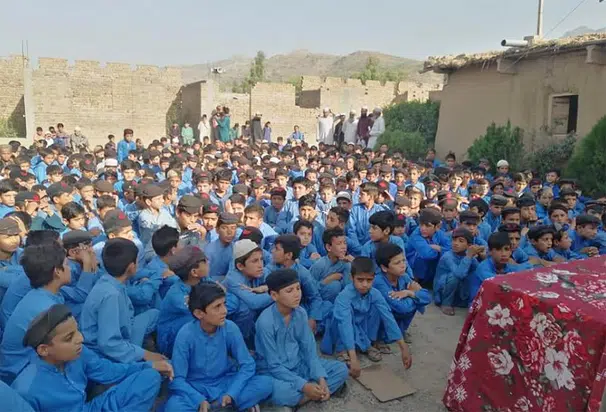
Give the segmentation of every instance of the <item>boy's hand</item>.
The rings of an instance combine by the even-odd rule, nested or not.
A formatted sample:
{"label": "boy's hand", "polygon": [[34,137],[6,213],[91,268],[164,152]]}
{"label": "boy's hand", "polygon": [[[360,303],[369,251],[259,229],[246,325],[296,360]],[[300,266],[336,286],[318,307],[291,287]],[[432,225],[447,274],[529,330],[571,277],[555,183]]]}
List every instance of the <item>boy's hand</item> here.
{"label": "boy's hand", "polygon": [[417,282],[413,280],[413,282],[412,280],[408,286],[408,290],[410,290],[414,292],[418,291],[422,289],[422,286]]}
{"label": "boy's hand", "polygon": [[152,364],[153,369],[157,370],[160,374],[166,377],[170,380],[172,381],[174,377],[174,372],[173,368],[171,364],[165,360],[160,360],[158,361],[154,361]]}
{"label": "boy's hand", "polygon": [[318,401],[321,400],[324,395],[323,390],[318,384],[311,382],[309,382],[304,385],[303,389],[303,393],[310,399],[314,401]]}
{"label": "boy's hand", "polygon": [[252,288],[245,285],[240,285],[240,288],[257,294],[260,294],[268,292],[268,288],[267,285],[263,285],[258,287]]}
{"label": "boy's hand", "polygon": [[310,255],[310,259],[313,260],[319,259],[321,257],[319,253],[318,253],[315,252]]}
{"label": "boy's hand", "polygon": [[197,232],[202,236],[200,237],[205,237],[207,232],[204,226],[198,223],[194,223],[187,226],[187,228],[188,230]]}
{"label": "boy's hand", "polygon": [[208,412],[209,410],[210,405],[208,401],[203,401],[200,405],[198,409],[198,412]]}
{"label": "boy's hand", "polygon": [[175,273],[169,269],[166,269],[162,274],[162,278],[165,279],[172,276],[175,276]]}
{"label": "boy's hand", "polygon": [[585,254],[589,256],[590,257],[597,256],[599,252],[597,247],[587,247],[580,250],[581,255],[582,254]]}
{"label": "boy's hand", "polygon": [[401,353],[402,362],[405,369],[409,369],[411,367],[412,363],[412,358],[408,344],[402,339],[398,342],[400,347]]}
{"label": "boy's hand", "polygon": [[361,374],[361,368],[359,360],[356,356],[352,357],[350,356],[349,370],[349,374],[354,378],[358,378]]}
{"label": "boy's hand", "polygon": [[441,252],[441,247],[438,245],[430,245],[430,247],[438,252]]}
{"label": "boy's hand", "polygon": [[221,400],[221,407],[224,408],[232,404],[233,401],[232,398],[228,395],[227,394],[223,396]]}
{"label": "boy's hand", "polygon": [[354,259],[355,258],[351,255],[347,255],[341,260],[352,263]]}
{"label": "boy's hand", "polygon": [[143,359],[146,361],[156,362],[157,361],[165,361],[167,358],[161,354],[145,350]]}
{"label": "boy's hand", "polygon": [[315,334],[317,326],[317,323],[315,319],[308,318],[308,324],[314,334]]}
{"label": "boy's hand", "polygon": [[401,291],[393,291],[389,293],[389,297],[393,299],[399,300],[415,296],[414,292],[411,290],[403,290]]}

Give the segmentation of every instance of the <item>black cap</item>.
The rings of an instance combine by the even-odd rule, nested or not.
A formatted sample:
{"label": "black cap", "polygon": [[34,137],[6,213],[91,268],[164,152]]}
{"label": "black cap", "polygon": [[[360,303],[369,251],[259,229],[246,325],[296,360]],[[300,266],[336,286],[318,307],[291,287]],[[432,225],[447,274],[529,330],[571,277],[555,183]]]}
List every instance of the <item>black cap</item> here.
{"label": "black cap", "polygon": [[50,185],[47,189],[47,193],[48,195],[51,200],[55,197],[65,193],[69,194],[73,192],[73,188],[67,184],[63,182],[58,182]]}
{"label": "black cap", "polygon": [[23,345],[26,347],[36,348],[46,340],[49,334],[60,324],[73,315],[68,305],[58,304],[52,306],[47,310],[41,313],[31,321],[25,334],[23,340]]}
{"label": "black cap", "polygon": [[407,197],[401,196],[396,196],[395,201],[395,205],[402,207],[410,207],[410,201]]}
{"label": "black cap", "polygon": [[271,196],[281,196],[285,198],[286,198],[287,193],[285,189],[280,187],[276,187],[271,190],[270,193]]}
{"label": "black cap", "polygon": [[490,203],[491,205],[504,207],[505,206],[508,204],[508,200],[504,196],[498,195],[493,195],[491,198]]}
{"label": "black cap", "polygon": [[131,222],[125,213],[118,209],[114,209],[106,213],[103,223],[104,230],[107,234],[111,232],[118,228],[122,228],[132,226]]}
{"label": "black cap", "polygon": [[419,222],[422,223],[427,223],[436,225],[440,223],[442,219],[442,217],[441,213],[433,208],[427,208],[420,211],[419,216]]}
{"label": "black cap", "polygon": [[577,226],[592,224],[593,225],[599,226],[601,222],[599,218],[595,216],[591,215],[584,214],[584,215],[577,216],[575,220]]}
{"label": "black cap", "polygon": [[203,208],[203,214],[211,213],[215,213],[219,214],[220,213],[220,209],[219,206],[213,203],[207,203],[209,204],[205,204]]}
{"label": "black cap", "polygon": [[536,204],[535,200],[532,197],[528,196],[522,196],[517,200],[516,205],[518,208],[527,207],[531,206]]}
{"label": "black cap", "polygon": [[138,182],[134,180],[130,181],[124,181],[122,187],[122,191],[124,192],[132,190],[134,191],[137,186],[138,186]]}
{"label": "black cap", "polygon": [[40,198],[39,195],[33,192],[25,191],[21,192],[19,192],[15,197],[15,202],[23,202],[25,201],[40,202]]}
{"label": "black cap", "polygon": [[459,220],[461,223],[466,222],[477,224],[480,222],[480,215],[477,213],[467,210],[462,212],[459,216]]}
{"label": "black cap", "polygon": [[578,198],[578,194],[574,189],[570,188],[562,188],[559,193],[559,197],[562,198],[565,196],[569,195],[573,195]]}
{"label": "black cap", "polygon": [[179,201],[178,208],[183,210],[188,213],[191,214],[199,213],[202,205],[202,201],[201,198],[191,195],[184,195]]}
{"label": "black cap", "polygon": [[219,214],[218,225],[225,224],[238,224],[240,219],[237,215],[230,213],[224,212]]}
{"label": "black cap", "polygon": [[530,240],[537,240],[544,235],[549,233],[554,234],[555,232],[555,228],[551,225],[538,225],[531,227],[528,231],[527,235]]}
{"label": "black cap", "polygon": [[248,195],[248,186],[244,184],[237,184],[232,187],[232,193],[236,193]]}
{"label": "black cap", "polygon": [[453,230],[452,235],[452,239],[459,238],[461,237],[466,239],[466,240],[468,244],[472,244],[473,242],[473,236],[471,232],[467,229],[462,227],[458,227]]}
{"label": "black cap", "polygon": [[291,269],[280,269],[274,271],[270,273],[266,279],[266,284],[270,292],[273,291],[278,292],[283,289],[296,283],[299,282],[298,274],[295,270]]}
{"label": "black cap", "polygon": [[112,183],[106,180],[97,180],[94,184],[94,186],[95,190],[100,192],[107,193],[112,193],[115,191]]}
{"label": "black cap", "polygon": [[260,229],[253,227],[248,226],[243,229],[241,234],[240,235],[239,240],[247,239],[251,240],[257,244],[261,244],[262,241],[264,236]]}
{"label": "black cap", "polygon": [[498,231],[501,232],[512,233],[521,232],[521,227],[519,224],[513,223],[506,223],[508,224],[503,224],[499,226]]}
{"label": "black cap", "polygon": [[94,236],[89,232],[81,230],[71,230],[63,235],[62,240],[63,245],[65,249],[68,249],[80,245],[80,244],[92,242]]}
{"label": "black cap", "polygon": [[7,235],[11,236],[18,235],[21,233],[17,220],[7,217],[9,218],[4,218],[0,219],[0,235]]}
{"label": "black cap", "polygon": [[80,170],[85,171],[96,171],[96,166],[94,162],[90,159],[83,159],[85,160],[81,160],[79,163]]}

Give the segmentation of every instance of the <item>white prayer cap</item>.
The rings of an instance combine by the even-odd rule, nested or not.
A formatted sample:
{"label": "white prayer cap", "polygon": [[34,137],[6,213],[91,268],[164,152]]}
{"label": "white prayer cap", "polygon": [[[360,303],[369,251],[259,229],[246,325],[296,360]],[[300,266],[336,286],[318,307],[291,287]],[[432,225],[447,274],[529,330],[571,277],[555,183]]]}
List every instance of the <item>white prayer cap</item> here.
{"label": "white prayer cap", "polygon": [[323,112],[329,112],[330,110],[330,108],[329,107],[325,107],[323,110]]}
{"label": "white prayer cap", "polygon": [[366,110],[367,111],[368,110],[368,106],[364,105],[365,106],[362,106],[361,110]]}
{"label": "white prayer cap", "polygon": [[280,163],[280,160],[278,158],[274,157],[270,158],[270,163],[274,163],[275,164]]}
{"label": "white prayer cap", "polygon": [[374,107],[376,108],[372,111],[377,112],[382,112],[382,109],[379,107]]}
{"label": "white prayer cap", "polygon": [[81,128],[79,126],[75,126],[74,131],[78,131],[77,132],[81,131]]}
{"label": "white prayer cap", "polygon": [[349,113],[355,115],[356,113],[356,111],[352,109],[352,111],[351,109]]}

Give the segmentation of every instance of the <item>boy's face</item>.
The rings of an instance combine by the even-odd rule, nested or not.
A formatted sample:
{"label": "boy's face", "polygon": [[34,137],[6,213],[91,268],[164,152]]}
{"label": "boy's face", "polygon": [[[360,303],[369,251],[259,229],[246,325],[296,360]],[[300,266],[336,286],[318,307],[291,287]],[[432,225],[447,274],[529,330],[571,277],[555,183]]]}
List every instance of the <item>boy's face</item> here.
{"label": "boy's face", "polygon": [[374,242],[378,242],[383,240],[389,237],[389,231],[388,229],[382,230],[379,226],[370,224],[370,239]]}
{"label": "boy's face", "polygon": [[437,229],[437,226],[431,223],[421,223],[420,226],[420,230],[422,237],[427,238],[428,238],[432,237],[435,233]]}
{"label": "boy's face", "polygon": [[326,187],[328,188],[323,188],[320,192],[320,196],[323,202],[325,203],[329,203],[334,198],[335,194],[334,190],[330,187]]}
{"label": "boy's face", "polygon": [[44,164],[45,162],[48,166],[49,165],[55,160],[55,155],[53,154],[49,154],[43,157]]}
{"label": "boy's face", "polygon": [[164,204],[164,197],[163,195],[159,195],[153,197],[149,199],[146,199],[145,202],[147,206],[148,207],[155,210],[160,210]]}
{"label": "boy's face", "polygon": [[359,200],[361,204],[367,205],[372,202],[374,201],[374,196],[373,196],[369,193],[363,190],[359,192]]}
{"label": "boy's face", "polygon": [[466,229],[469,230],[475,237],[477,234],[478,229],[478,224],[477,222],[469,221],[464,221],[466,222],[461,222],[461,227]]}
{"label": "boy's face", "polygon": [[252,253],[244,263],[244,264],[237,263],[238,268],[245,276],[255,278],[260,278],[263,274],[263,254],[261,250],[257,250]]}
{"label": "boy's face", "polygon": [[194,316],[199,320],[205,324],[210,326],[217,327],[224,325],[227,315],[227,310],[225,302],[225,297],[220,297],[209,304],[204,310],[196,309],[194,311]]}
{"label": "boy's face", "polygon": [[169,179],[170,185],[171,188],[175,189],[179,188],[179,186],[181,183],[181,177],[177,176],[174,176]]}
{"label": "boy's face", "polygon": [[278,243],[273,246],[271,253],[272,251],[272,258],[275,264],[281,265],[284,264],[287,260],[288,258],[285,253],[282,245]]}
{"label": "boy's face", "polygon": [[216,213],[206,213],[202,215],[203,224],[207,231],[211,231],[211,230],[215,229],[218,221],[218,214]]}
{"label": "boy's face", "polygon": [[41,344],[37,349],[38,354],[49,361],[60,363],[70,362],[77,359],[81,355],[83,340],[83,336],[79,330],[76,320],[70,316],[68,319],[56,326],[53,331],[54,335],[49,344]]}
{"label": "boy's face", "polygon": [[597,235],[598,228],[597,225],[592,224],[588,224],[586,225],[578,226],[576,227],[576,231],[579,235],[580,236],[585,239],[594,239]]}
{"label": "boy's face", "polygon": [[550,172],[546,174],[546,181],[549,183],[555,183],[557,180],[557,174],[554,172]]}
{"label": "boy's face", "polygon": [[63,176],[61,173],[57,173],[49,176],[49,179],[51,183],[57,183],[61,181]]}
{"label": "boy's face", "polygon": [[395,183],[399,185],[401,183],[405,181],[405,176],[403,173],[399,172],[398,171],[395,175]]}
{"label": "boy's face", "polygon": [[553,244],[553,234],[549,233],[546,233],[540,237],[536,240],[531,240],[532,245],[539,251],[543,253],[547,253],[551,248]]}
{"label": "boy's face", "polygon": [[303,184],[297,183],[293,185],[293,195],[295,199],[298,199],[306,194],[307,194],[307,187]]}
{"label": "boy's face", "polygon": [[330,244],[326,244],[325,246],[328,252],[338,259],[342,259],[346,256],[347,252],[347,245],[345,236],[341,236],[337,237],[333,237]]}
{"label": "boy's face", "polygon": [[572,244],[572,240],[569,236],[567,232],[563,231],[562,234],[561,238],[558,242],[554,240],[554,246],[558,247],[560,249],[564,250],[568,250],[571,248]]}
{"label": "boy's face", "polygon": [[134,238],[134,233],[131,225],[119,229],[113,233],[111,233],[107,236],[111,239],[112,238],[120,238],[130,240],[132,241]]}
{"label": "boy's face", "polygon": [[222,242],[226,244],[231,243],[234,239],[237,227],[237,225],[235,224],[223,224],[217,227],[217,231],[219,238]]}
{"label": "boy's face", "polygon": [[331,229],[339,227],[341,224],[339,220],[339,218],[337,214],[331,211],[329,211],[329,212],[326,219],[326,229]]}
{"label": "boy's face", "polygon": [[184,229],[186,229],[192,225],[196,223],[196,222],[199,218],[199,214],[197,213],[189,213],[185,211],[181,211],[176,213],[177,218],[179,226]]}
{"label": "boy's face", "polygon": [[492,204],[490,206],[490,210],[494,216],[500,216],[502,212],[503,206]]}
{"label": "boy's face", "polygon": [[512,253],[512,249],[510,245],[507,245],[499,249],[492,249],[490,250],[490,254],[494,262],[498,264],[504,265],[508,263]]}
{"label": "boy's face", "polygon": [[243,221],[244,225],[253,227],[258,228],[260,227],[263,221],[263,220],[262,216],[259,216],[259,214],[255,212],[244,213]]}
{"label": "boy's face", "polygon": [[411,181],[411,182],[415,183],[418,181],[419,175],[419,171],[416,169],[411,169],[409,172],[409,177]]}
{"label": "boy's face", "polygon": [[[276,181],[278,185],[278,187],[286,188],[287,183],[288,179],[287,176],[279,175],[277,176],[276,177]],[[294,188],[293,189],[294,191]]]}
{"label": "boy's face", "polygon": [[509,239],[511,243],[511,247],[512,251],[516,250],[519,246],[521,239],[521,233],[519,232],[508,232]]}
{"label": "boy's face", "polygon": [[281,210],[284,204],[285,200],[285,198],[279,195],[274,195],[272,196],[271,197],[271,205],[277,210]]}
{"label": "boy's face", "polygon": [[312,229],[311,229],[307,227],[301,227],[296,234],[299,238],[302,246],[304,247],[308,246],[311,242],[312,238]]}
{"label": "boy's face", "polygon": [[282,289],[278,292],[272,291],[271,294],[272,299],[281,305],[288,308],[293,309],[297,308],[300,304],[302,295],[301,287],[299,282],[294,284],[286,287]]}
{"label": "boy's face", "polygon": [[[58,196],[55,196],[53,199],[56,205],[61,207],[66,204],[72,201],[73,201],[73,197],[71,193],[62,193]],[[60,210],[60,207],[57,208]]]}
{"label": "boy's face", "polygon": [[499,185],[494,186],[493,190],[493,194],[498,195],[503,195],[504,191],[504,186],[501,184],[497,184]]}
{"label": "boy's face", "polygon": [[197,183],[196,187],[199,193],[204,193],[209,194],[211,189],[211,186],[209,182],[207,181],[201,181]]}
{"label": "boy's face", "polygon": [[465,253],[469,245],[467,241],[464,237],[457,237],[452,240],[452,249],[454,253],[460,254]]}
{"label": "boy's face", "polygon": [[419,208],[422,201],[422,197],[420,193],[413,192],[409,194],[410,208],[411,209],[417,209]]}
{"label": "boy's face", "polygon": [[133,169],[126,169],[122,171],[122,173],[124,180],[128,181],[132,181],[136,176],[136,171]]}
{"label": "boy's face", "polygon": [[567,195],[563,197],[569,209],[574,209],[576,205],[577,201],[577,197],[573,195]]}
{"label": "boy's face", "polygon": [[536,220],[536,208],[535,204],[530,206],[525,206],[520,208],[521,219],[525,221],[532,221]]}
{"label": "boy's face", "polygon": [[446,208],[442,211],[444,219],[447,221],[451,221],[457,217],[458,212],[456,208],[448,207],[450,208]]}
{"label": "boy's face", "polygon": [[84,228],[85,228],[86,222],[86,216],[83,214],[68,220],[67,223],[68,228],[72,230],[80,230]]}
{"label": "boy's face", "polygon": [[20,245],[21,239],[19,235],[5,235],[1,234],[0,237],[0,251],[6,254],[11,254],[15,252]]}
{"label": "boy's face", "polygon": [[502,174],[507,174],[509,171],[509,166],[502,166],[497,168],[498,172]]}
{"label": "boy's face", "polygon": [[406,259],[403,252],[391,258],[390,262],[389,260],[389,265],[386,269],[383,265],[382,269],[388,274],[394,276],[401,276],[405,273],[407,266]]}
{"label": "boy's face", "polygon": [[218,180],[217,183],[217,188],[220,193],[224,193],[225,192],[229,189],[230,183],[229,181],[225,180]]}
{"label": "boy's face", "polygon": [[393,235],[399,237],[405,234],[405,226],[395,226],[393,231]]}
{"label": "boy's face", "polygon": [[553,192],[549,190],[544,190],[541,194],[539,198],[539,203],[545,207],[549,207],[554,197]]}
{"label": "boy's face", "polygon": [[568,214],[563,210],[559,209],[555,209],[550,215],[550,220],[554,223],[562,224],[567,224],[569,221]]}
{"label": "boy's face", "polygon": [[244,204],[236,203],[232,203],[231,205],[232,209],[232,213],[240,217],[241,220],[244,214],[245,205]]}
{"label": "boy's face", "polygon": [[456,175],[452,177],[449,182],[452,188],[457,188],[461,185],[463,180],[461,176]]}
{"label": "boy's face", "polygon": [[522,181],[516,181],[515,184],[515,188],[516,192],[520,192],[525,189],[527,185],[526,182]]}
{"label": "boy's face", "polygon": [[299,213],[301,218],[308,221],[312,221],[316,218],[317,212],[314,207],[310,206],[303,206],[299,208]]}
{"label": "boy's face", "polygon": [[534,185],[533,184],[530,188],[531,192],[536,195],[542,187],[542,185],[538,184]]}
{"label": "boy's face", "polygon": [[360,294],[365,295],[370,291],[374,282],[375,274],[373,273],[358,273],[352,277],[352,281],[355,288]]}
{"label": "boy's face", "polygon": [[503,223],[506,224],[517,224],[519,225],[521,221],[521,218],[520,213],[510,213],[512,214],[508,214],[503,220]]}
{"label": "boy's face", "polygon": [[297,157],[296,161],[297,165],[301,170],[305,168],[307,163],[307,161],[305,157]]}
{"label": "boy's face", "polygon": [[17,192],[12,190],[0,195],[0,199],[1,203],[5,205],[10,207],[14,207],[15,203],[15,197],[17,193]]}
{"label": "boy's face", "polygon": [[432,199],[436,196],[438,191],[437,187],[433,186],[428,186],[426,189],[426,195],[428,199]]}

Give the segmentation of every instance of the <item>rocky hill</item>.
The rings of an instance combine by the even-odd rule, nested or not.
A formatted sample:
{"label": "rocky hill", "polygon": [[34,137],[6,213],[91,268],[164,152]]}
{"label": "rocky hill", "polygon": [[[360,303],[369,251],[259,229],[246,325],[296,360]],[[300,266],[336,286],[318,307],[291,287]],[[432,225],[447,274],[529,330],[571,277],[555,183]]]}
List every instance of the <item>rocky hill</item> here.
{"label": "rocky hill", "polygon": [[[407,74],[409,79],[418,81],[433,82],[440,82],[442,78],[431,73],[421,75],[417,72],[423,67],[421,61],[369,51],[359,51],[343,56],[315,53],[305,50],[297,50],[287,54],[281,54],[268,57],[265,63],[266,78],[268,81],[285,82],[303,75],[349,77],[364,70],[370,57],[377,59],[380,69],[384,70],[389,69]],[[209,78],[211,68],[221,67],[225,72],[218,76],[220,83],[226,88],[243,79],[247,76],[253,59],[248,57],[235,56],[229,59],[203,64],[183,66],[183,78],[185,82],[189,83]]]}
{"label": "rocky hill", "polygon": [[606,32],[606,27],[599,29],[595,30],[586,26],[581,26],[577,28],[564,33],[562,37],[573,37],[581,35],[589,34],[600,33]]}

